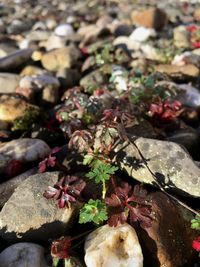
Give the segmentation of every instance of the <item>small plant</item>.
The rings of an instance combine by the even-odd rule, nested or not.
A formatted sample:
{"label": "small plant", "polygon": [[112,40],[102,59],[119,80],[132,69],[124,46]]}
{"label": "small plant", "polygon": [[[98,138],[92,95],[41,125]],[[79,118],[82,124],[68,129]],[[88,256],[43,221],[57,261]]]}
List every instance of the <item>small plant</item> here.
{"label": "small plant", "polygon": [[79,177],[75,176],[70,176],[69,175],[62,177],[53,187],[49,186],[47,190],[44,192],[43,196],[48,199],[52,198],[56,200],[58,203],[59,208],[70,207],[71,203],[76,203],[80,198],[81,193],[85,186],[85,182],[84,181],[79,179]]}
{"label": "small plant", "polygon": [[200,230],[200,215],[196,215],[194,219],[191,220],[191,228],[193,229]]}
{"label": "small plant", "polygon": [[198,252],[199,252],[199,258],[200,256],[200,236],[198,236],[192,243],[192,248]]}
{"label": "small plant", "polygon": [[97,225],[101,224],[108,219],[107,215],[106,206],[104,202],[98,199],[96,200],[90,199],[82,208],[80,211],[79,222],[80,224],[89,222],[93,222]]}
{"label": "small plant", "polygon": [[41,173],[45,172],[48,167],[52,167],[51,168],[55,166],[56,164],[56,157],[53,155],[56,153],[61,149],[58,147],[54,147],[56,148],[52,149],[50,154],[49,155],[49,156],[39,163],[39,173]]}

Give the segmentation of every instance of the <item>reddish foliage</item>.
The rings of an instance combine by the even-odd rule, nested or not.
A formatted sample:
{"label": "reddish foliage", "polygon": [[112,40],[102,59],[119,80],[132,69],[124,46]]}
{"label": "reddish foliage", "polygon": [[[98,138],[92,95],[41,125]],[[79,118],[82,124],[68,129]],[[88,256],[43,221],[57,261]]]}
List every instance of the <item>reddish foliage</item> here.
{"label": "reddish foliage", "polygon": [[179,101],[174,101],[170,103],[168,100],[163,101],[159,100],[159,102],[151,104],[149,110],[149,115],[153,118],[156,123],[170,123],[172,122],[183,112],[182,105]]}
{"label": "reddish foliage", "polygon": [[188,32],[189,31],[191,33],[196,32],[197,28],[197,26],[193,24],[194,25],[191,25],[186,28]]}
{"label": "reddish foliage", "polygon": [[22,170],[23,165],[21,161],[13,159],[10,162],[9,160],[7,167],[6,165],[5,173],[8,178],[13,177],[20,173]]}
{"label": "reddish foliage", "polygon": [[49,155],[49,156],[39,163],[39,173],[41,173],[45,172],[47,167],[54,167],[56,164],[56,157],[51,155],[54,154],[58,152],[61,148],[57,147],[56,147],[52,149],[50,154]]}
{"label": "reddish foliage", "polygon": [[200,41],[195,41],[197,42],[193,42],[192,45],[194,48],[200,48]]}
{"label": "reddish foliage", "polygon": [[200,252],[200,236],[199,236],[193,241],[192,246],[192,248],[198,252]]}
{"label": "reddish foliage", "polygon": [[48,199],[53,198],[58,201],[58,204],[59,208],[69,207],[70,202],[71,203],[75,203],[80,195],[85,186],[85,182],[82,180],[81,180],[76,176],[69,176],[69,175],[61,178],[53,187],[51,186],[49,186],[47,190],[44,192],[43,196],[47,198]]}
{"label": "reddish foliage", "polygon": [[151,210],[150,205],[147,200],[147,192],[143,188],[138,185],[134,186],[134,188],[127,183],[123,183],[122,186],[114,187],[114,192],[111,196],[106,198],[106,203],[109,209],[109,217],[108,222],[110,226],[117,226],[118,223],[122,223],[126,222],[129,217],[130,223],[132,223],[139,221],[142,227],[150,227],[152,221]]}
{"label": "reddish foliage", "polygon": [[64,259],[68,259],[70,256],[71,242],[71,238],[70,236],[66,236],[52,242],[51,249],[51,256],[55,258]]}

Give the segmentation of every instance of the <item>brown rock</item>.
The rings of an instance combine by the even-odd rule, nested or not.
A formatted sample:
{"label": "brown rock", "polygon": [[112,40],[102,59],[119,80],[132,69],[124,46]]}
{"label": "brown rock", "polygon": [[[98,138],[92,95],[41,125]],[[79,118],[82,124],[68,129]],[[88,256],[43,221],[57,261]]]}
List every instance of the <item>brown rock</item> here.
{"label": "brown rock", "polygon": [[195,66],[191,64],[187,64],[183,66],[172,65],[168,64],[161,64],[155,67],[155,69],[159,72],[165,73],[166,74],[173,78],[181,79],[190,78],[194,78],[198,77],[199,73],[199,69]]}
{"label": "brown rock", "polygon": [[193,13],[194,20],[199,21],[200,21],[200,8],[196,8],[198,9],[195,9],[194,14]]}
{"label": "brown rock", "polygon": [[165,12],[160,9],[156,8],[151,8],[141,11],[134,11],[131,13],[131,17],[133,24],[135,24],[146,27],[151,28],[156,28],[154,29],[159,30],[161,29],[166,25],[167,21],[167,16]]}
{"label": "brown rock", "polygon": [[139,233],[139,239],[141,239],[141,244],[143,248],[144,258],[144,265],[147,264],[146,266],[163,267],[183,267],[192,266],[193,261],[194,257],[191,245],[192,241],[195,237],[197,233],[190,228],[190,221],[192,217],[191,213],[179,206],[179,207],[173,202],[164,194],[160,192],[156,192],[151,194],[152,202],[152,210],[155,215],[155,220],[153,220],[151,227],[146,229],[146,231],[142,230]]}

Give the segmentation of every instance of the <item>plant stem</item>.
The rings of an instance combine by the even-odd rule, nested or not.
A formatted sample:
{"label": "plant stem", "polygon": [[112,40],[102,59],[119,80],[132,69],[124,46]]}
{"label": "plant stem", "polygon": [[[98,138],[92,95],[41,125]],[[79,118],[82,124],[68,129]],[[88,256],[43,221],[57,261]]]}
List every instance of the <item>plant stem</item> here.
{"label": "plant stem", "polygon": [[105,199],[106,193],[106,183],[103,179],[102,184],[102,188],[103,186],[102,191],[102,199]]}

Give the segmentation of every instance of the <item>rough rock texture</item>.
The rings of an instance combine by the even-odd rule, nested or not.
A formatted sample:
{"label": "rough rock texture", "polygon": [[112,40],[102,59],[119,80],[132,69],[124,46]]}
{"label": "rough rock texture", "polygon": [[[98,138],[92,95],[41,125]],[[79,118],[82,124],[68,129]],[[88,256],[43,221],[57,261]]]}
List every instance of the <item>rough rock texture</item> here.
{"label": "rough rock texture", "polygon": [[5,249],[0,255],[0,267],[46,267],[47,265],[44,256],[44,248],[39,245],[31,243],[17,243]]}
{"label": "rough rock texture", "polygon": [[170,200],[166,195],[160,192],[155,192],[150,195],[151,199],[152,206],[152,210],[156,218],[152,222],[152,226],[138,232],[139,238],[143,251],[145,255],[144,264],[146,266],[161,267],[183,267],[194,266],[192,265],[194,258],[194,252],[192,251],[191,244],[197,233],[196,231],[190,228],[190,221],[193,217],[193,214]]}
{"label": "rough rock texture", "polygon": [[53,185],[57,182],[59,175],[58,171],[50,173],[46,172],[47,173],[32,175],[27,179],[17,188],[0,213],[0,235],[7,240],[17,241],[21,240],[23,241],[46,240],[49,238],[54,238],[63,235],[71,223],[71,220],[75,212],[75,207],[60,209],[59,210],[54,200],[48,200],[43,197],[43,192],[47,189],[49,185]]}
{"label": "rough rock texture", "polygon": [[11,157],[11,159],[15,159],[19,160],[23,162],[29,162],[38,160],[43,158],[49,154],[51,150],[50,149],[48,145],[43,141],[39,139],[23,138],[22,139],[18,139],[5,143],[1,144],[0,149],[0,154]]}
{"label": "rough rock texture", "polygon": [[[187,152],[179,145],[173,142],[163,141],[139,137],[134,141],[136,145],[142,154],[145,159],[147,164],[150,169],[156,176],[157,181],[162,184],[164,188],[172,190],[185,195],[189,194],[191,196],[196,197],[200,197],[200,170]],[[131,176],[141,182],[149,184],[155,184],[154,178],[144,163],[142,158],[135,146],[131,143],[126,142],[120,144],[115,148],[113,161],[117,161],[120,167],[125,170]]]}
{"label": "rough rock texture", "polygon": [[110,227],[107,225],[102,226],[93,232],[87,237],[85,245],[85,262],[88,267],[109,267],[113,266],[118,267],[124,266],[129,267],[143,267],[143,257],[140,245],[138,241],[137,235],[135,231],[129,224],[124,224],[116,227]]}

